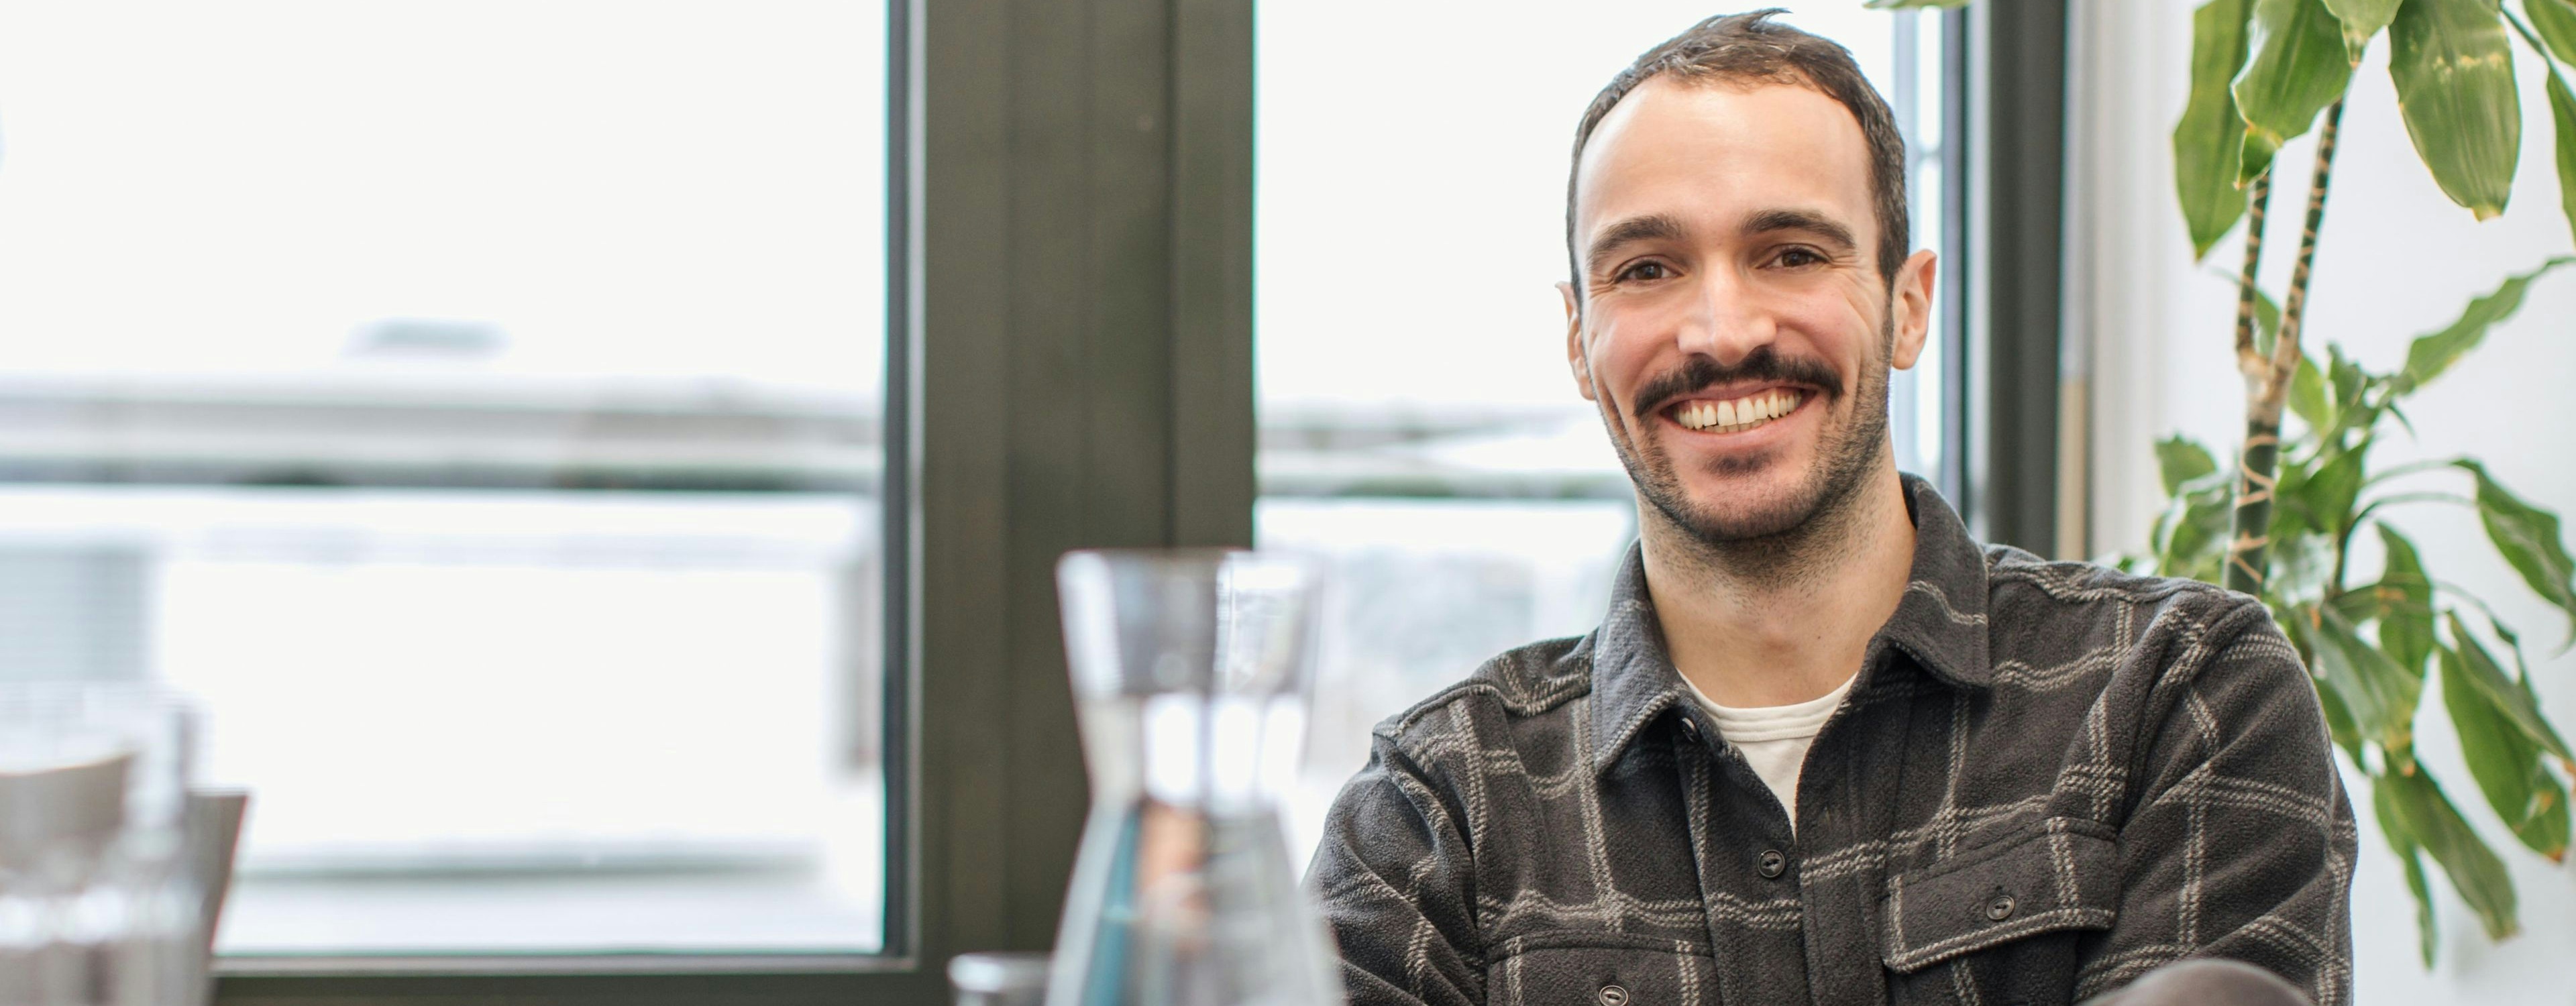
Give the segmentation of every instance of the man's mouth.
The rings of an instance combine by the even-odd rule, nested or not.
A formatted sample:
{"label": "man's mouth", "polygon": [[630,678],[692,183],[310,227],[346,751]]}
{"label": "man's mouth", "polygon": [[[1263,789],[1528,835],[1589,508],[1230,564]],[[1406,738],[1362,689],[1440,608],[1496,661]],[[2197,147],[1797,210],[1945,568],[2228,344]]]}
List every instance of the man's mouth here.
{"label": "man's mouth", "polygon": [[1724,399],[1696,399],[1679,403],[1666,411],[1678,425],[1690,430],[1720,433],[1733,433],[1751,430],[1772,422],[1795,411],[1810,393],[1796,388],[1776,387],[1734,398]]}

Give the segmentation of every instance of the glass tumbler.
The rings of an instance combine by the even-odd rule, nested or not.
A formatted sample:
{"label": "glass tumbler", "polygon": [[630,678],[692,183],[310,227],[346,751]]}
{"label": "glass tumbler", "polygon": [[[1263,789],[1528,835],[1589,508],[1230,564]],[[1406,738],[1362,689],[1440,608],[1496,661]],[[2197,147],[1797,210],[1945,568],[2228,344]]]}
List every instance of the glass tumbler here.
{"label": "glass tumbler", "polygon": [[1319,578],[1314,565],[1287,555],[1218,550],[1070,552],[1058,565],[1060,601],[1092,800],[1053,960],[1047,1006],[1339,1006],[1343,999],[1330,938],[1303,891],[1282,834],[1279,803],[1296,774],[1309,703]]}
{"label": "glass tumbler", "polygon": [[62,683],[0,683],[0,1003],[40,1006],[199,1006],[209,995],[206,923],[187,832],[187,753],[191,719],[184,705],[151,686]]}

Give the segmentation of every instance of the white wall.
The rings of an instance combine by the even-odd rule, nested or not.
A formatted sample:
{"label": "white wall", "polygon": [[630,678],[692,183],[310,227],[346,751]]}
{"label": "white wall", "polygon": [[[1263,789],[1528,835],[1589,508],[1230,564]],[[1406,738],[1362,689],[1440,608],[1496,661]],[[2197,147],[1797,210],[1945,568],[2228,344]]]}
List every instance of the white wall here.
{"label": "white wall", "polygon": [[[2160,499],[2149,441],[2177,429],[2232,452],[2242,420],[2242,385],[2232,368],[2233,289],[2211,269],[2232,272],[2242,247],[2232,235],[2195,266],[2174,197],[2168,135],[2186,97],[2191,5],[2183,0],[2079,3],[2071,94],[2071,331],[2092,371],[2090,545],[2096,555],[2141,548]],[[2520,170],[2507,214],[2481,225],[2445,198],[2419,163],[2397,111],[2381,38],[2357,73],[2346,113],[2308,313],[2308,345],[2338,342],[2374,370],[2394,367],[2411,337],[2445,326],[2471,297],[2571,246],[2569,225],[2560,212],[2546,102],[2527,100]],[[2384,444],[2374,455],[2382,464],[2474,452],[2526,499],[2575,519],[2576,512],[2576,268],[2538,282],[2520,314],[2414,402],[2415,439]],[[2440,879],[2441,962],[2428,974],[2416,960],[2411,906],[2398,871],[2365,808],[2353,913],[2359,1003],[2576,1003],[2576,875],[2506,841],[2504,851],[2520,891],[2523,936],[2492,946]],[[2399,517],[2436,574],[2486,596],[2532,645],[2536,683],[2549,713],[2561,725],[2576,724],[2576,652],[2552,655],[2568,638],[2569,622],[2531,594],[2486,543],[2474,517],[2445,507],[2408,507]],[[2301,141],[2279,155],[2286,184],[2275,193],[2269,269],[2274,294],[2284,289],[2313,146]],[[2432,695],[2421,747],[2465,812],[2501,836],[2458,758],[2456,743]],[[2530,98],[2541,67],[2517,42],[2515,57]]]}

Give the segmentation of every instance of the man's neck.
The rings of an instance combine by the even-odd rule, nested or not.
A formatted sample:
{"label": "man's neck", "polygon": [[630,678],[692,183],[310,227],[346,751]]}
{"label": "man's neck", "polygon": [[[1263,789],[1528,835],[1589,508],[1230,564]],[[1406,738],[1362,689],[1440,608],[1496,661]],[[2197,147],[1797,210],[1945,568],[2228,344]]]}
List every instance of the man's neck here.
{"label": "man's neck", "polygon": [[1740,707],[1784,705],[1818,698],[1839,686],[1858,670],[1870,639],[1893,614],[1907,587],[1914,553],[1914,529],[1898,474],[1889,465],[1836,507],[1777,539],[1730,550],[1701,542],[1651,507],[1641,507],[1641,539],[1646,581],[1670,656],[1678,672],[1719,704]]}

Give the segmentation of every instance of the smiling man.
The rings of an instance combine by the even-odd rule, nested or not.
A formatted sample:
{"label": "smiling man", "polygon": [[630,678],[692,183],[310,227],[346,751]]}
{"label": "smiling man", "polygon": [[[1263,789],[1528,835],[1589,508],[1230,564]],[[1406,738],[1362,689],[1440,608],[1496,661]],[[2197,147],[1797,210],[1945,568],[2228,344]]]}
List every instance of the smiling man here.
{"label": "smiling man", "polygon": [[1770,21],[1768,12],[1711,19],[1643,55],[1597,96],[1578,129],[1568,195],[1567,355],[1577,392],[1595,404],[1636,489],[1641,532],[1598,630],[1507,652],[1376,730],[1371,763],[1338,798],[1311,874],[1337,935],[1353,1003],[1766,1004],[1821,1003],[2341,1003],[2349,998],[2348,890],[2355,835],[2317,701],[2296,656],[2257,602],[2198,583],[2135,577],[1976,542],[1928,484],[1896,471],[1887,427],[1889,371],[1912,366],[1924,342],[1937,263],[1908,242],[1903,148],[1886,107],[1838,45]]}

